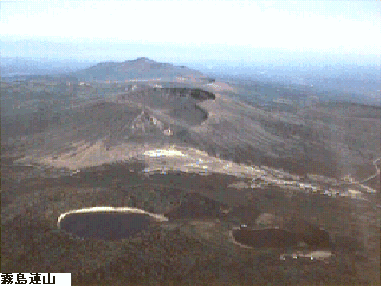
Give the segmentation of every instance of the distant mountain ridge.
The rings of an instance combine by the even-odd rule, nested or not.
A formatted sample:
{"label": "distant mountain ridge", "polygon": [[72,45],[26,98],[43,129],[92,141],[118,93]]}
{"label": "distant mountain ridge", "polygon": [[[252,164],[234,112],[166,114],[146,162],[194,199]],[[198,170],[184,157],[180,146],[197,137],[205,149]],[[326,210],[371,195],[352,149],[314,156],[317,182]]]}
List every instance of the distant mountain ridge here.
{"label": "distant mountain ridge", "polygon": [[22,76],[31,75],[47,75],[68,73],[83,69],[95,64],[87,61],[65,60],[54,60],[40,59],[20,58],[2,57],[0,61],[0,72],[2,77]]}
{"label": "distant mountain ridge", "polygon": [[89,68],[75,72],[74,74],[79,80],[90,81],[118,81],[135,80],[133,79],[142,80],[157,79],[173,81],[177,79],[179,80],[184,79],[205,80],[208,78],[197,70],[190,69],[184,66],[175,66],[169,63],[160,63],[145,57],[140,57],[134,60],[129,60],[122,62],[103,62]]}

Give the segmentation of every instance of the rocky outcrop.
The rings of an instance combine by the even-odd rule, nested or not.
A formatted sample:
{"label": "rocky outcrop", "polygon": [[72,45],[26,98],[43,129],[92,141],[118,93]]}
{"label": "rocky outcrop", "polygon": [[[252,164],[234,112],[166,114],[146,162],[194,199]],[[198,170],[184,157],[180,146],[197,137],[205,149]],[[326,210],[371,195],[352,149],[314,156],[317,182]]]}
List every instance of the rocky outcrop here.
{"label": "rocky outcrop", "polygon": [[146,111],[142,111],[140,115],[139,115],[132,121],[131,128],[132,134],[136,135],[137,134],[144,134],[147,132],[158,130],[159,132],[163,132],[164,130],[164,124],[159,120],[153,116],[152,116]]}

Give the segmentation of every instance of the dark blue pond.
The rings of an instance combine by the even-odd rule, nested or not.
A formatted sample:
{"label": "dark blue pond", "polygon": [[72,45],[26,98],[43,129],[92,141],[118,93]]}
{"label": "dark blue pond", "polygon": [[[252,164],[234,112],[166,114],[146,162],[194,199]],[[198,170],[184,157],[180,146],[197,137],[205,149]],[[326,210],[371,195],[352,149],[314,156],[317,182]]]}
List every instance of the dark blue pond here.
{"label": "dark blue pond", "polygon": [[140,213],[106,212],[91,212],[87,213],[71,213],[66,215],[60,222],[60,228],[66,231],[76,235],[82,238],[93,238],[107,240],[116,240],[130,237],[137,234],[142,231],[147,229],[153,221],[151,217],[147,214]]}

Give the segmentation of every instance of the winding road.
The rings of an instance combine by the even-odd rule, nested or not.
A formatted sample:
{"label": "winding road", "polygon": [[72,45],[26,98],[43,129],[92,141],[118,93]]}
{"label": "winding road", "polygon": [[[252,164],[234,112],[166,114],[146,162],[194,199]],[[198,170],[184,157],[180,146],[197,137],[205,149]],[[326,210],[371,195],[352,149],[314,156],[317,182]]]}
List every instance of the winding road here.
{"label": "winding road", "polygon": [[380,161],[381,160],[381,156],[380,158],[378,158],[373,161],[373,165],[374,165],[376,169],[376,173],[375,174],[360,182],[358,183],[364,183],[371,179],[375,178],[379,173],[380,175],[380,169],[377,165],[377,161]]}
{"label": "winding road", "polygon": [[378,191],[374,189],[365,185],[362,184],[365,183],[370,180],[374,178],[378,175],[380,174],[380,169],[377,164],[377,162],[381,160],[381,157],[376,159],[372,162],[376,169],[376,170],[375,174],[372,175],[365,179],[361,181],[356,181],[351,178],[350,177],[350,182],[342,182],[334,185],[334,186],[349,185],[354,185],[356,184],[362,187],[363,188],[368,190],[368,193],[375,193]]}

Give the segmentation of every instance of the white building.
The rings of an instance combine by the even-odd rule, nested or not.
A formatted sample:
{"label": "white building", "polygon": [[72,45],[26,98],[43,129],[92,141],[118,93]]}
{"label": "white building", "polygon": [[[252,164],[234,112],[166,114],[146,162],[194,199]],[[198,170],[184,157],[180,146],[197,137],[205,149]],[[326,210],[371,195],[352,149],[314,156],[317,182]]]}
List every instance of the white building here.
{"label": "white building", "polygon": [[173,131],[170,129],[166,129],[163,131],[164,135],[168,136],[172,136],[173,135]]}

